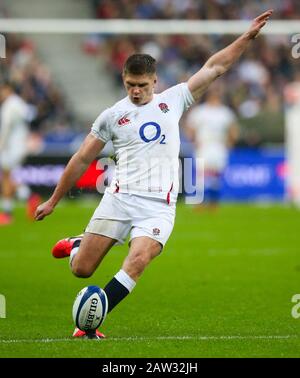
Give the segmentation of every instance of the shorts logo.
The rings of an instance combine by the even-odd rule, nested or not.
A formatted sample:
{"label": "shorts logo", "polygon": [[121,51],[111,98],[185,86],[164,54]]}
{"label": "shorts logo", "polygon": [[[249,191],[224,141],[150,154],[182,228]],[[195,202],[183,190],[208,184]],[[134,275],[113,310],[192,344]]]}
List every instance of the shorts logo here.
{"label": "shorts logo", "polygon": [[154,228],[153,231],[153,235],[155,236],[159,236],[160,234],[160,229],[156,228]]}
{"label": "shorts logo", "polygon": [[159,106],[160,109],[163,113],[167,113],[169,110],[168,105],[165,103],[160,103]]}
{"label": "shorts logo", "polygon": [[126,117],[125,116],[123,117],[120,119],[119,118],[118,125],[120,126],[124,126],[130,123],[130,120]]}

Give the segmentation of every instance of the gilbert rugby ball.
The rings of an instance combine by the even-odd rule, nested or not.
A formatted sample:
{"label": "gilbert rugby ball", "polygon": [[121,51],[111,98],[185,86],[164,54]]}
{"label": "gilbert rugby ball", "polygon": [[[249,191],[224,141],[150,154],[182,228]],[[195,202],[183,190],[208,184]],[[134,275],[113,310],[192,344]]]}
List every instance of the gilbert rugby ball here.
{"label": "gilbert rugby ball", "polygon": [[103,322],[107,314],[108,303],[106,294],[103,289],[97,286],[87,286],[78,293],[73,305],[72,313],[74,322],[79,329],[84,331],[88,331],[97,329]]}

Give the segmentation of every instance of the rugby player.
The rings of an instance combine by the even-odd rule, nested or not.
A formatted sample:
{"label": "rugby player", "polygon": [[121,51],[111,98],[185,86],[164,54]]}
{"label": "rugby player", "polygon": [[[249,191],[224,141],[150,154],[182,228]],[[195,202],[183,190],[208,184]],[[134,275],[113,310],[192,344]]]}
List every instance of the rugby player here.
{"label": "rugby player", "polygon": [[[155,61],[151,56],[144,54],[135,54],[129,57],[124,66],[123,73],[123,81],[128,96],[100,114],[80,148],[73,156],[67,165],[61,178],[52,196],[37,208],[35,219],[39,221],[52,213],[58,203],[85,171],[90,164],[98,155],[108,141],[112,141],[117,157],[117,162],[115,176],[90,221],[83,236],[61,240],[53,248],[53,255],[58,258],[70,256],[70,267],[76,277],[90,277],[114,244],[123,242],[130,234],[129,251],[121,268],[104,288],[108,299],[108,313],[132,291],[144,270],[154,258],[160,254],[170,235],[173,228],[178,187],[178,158],[180,141],[179,136],[179,121],[182,115],[194,102],[199,100],[210,84],[229,69],[238,59],[266,23],[273,11],[269,10],[254,19],[249,29],[228,46],[210,57],[203,67],[185,82],[174,86],[159,94],[155,94],[154,90],[157,79]],[[75,329],[74,336],[84,336],[84,332]],[[166,161],[170,162],[169,171],[172,164],[172,174],[166,170]],[[98,331],[94,338],[104,336]]]}

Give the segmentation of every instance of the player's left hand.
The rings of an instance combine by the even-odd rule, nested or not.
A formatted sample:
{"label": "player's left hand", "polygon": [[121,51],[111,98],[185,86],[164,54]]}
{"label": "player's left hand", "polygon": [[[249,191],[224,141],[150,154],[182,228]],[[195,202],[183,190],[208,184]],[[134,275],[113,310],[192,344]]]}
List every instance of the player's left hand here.
{"label": "player's left hand", "polygon": [[250,39],[252,39],[256,38],[260,31],[266,24],[273,12],[273,10],[272,9],[263,13],[254,19],[250,28],[248,32],[247,33]]}

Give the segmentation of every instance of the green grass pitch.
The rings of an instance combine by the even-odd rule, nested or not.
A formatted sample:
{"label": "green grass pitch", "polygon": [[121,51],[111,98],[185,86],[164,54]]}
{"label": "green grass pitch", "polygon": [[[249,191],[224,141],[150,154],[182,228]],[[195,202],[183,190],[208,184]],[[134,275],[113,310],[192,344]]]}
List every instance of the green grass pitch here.
{"label": "green grass pitch", "polygon": [[132,294],[109,314],[101,329],[108,337],[102,341],[72,339],[73,324],[71,313],[73,301],[78,291],[86,285],[95,284],[103,287],[119,269],[127,251],[127,245],[113,248],[93,276],[88,279],[78,279],[69,272],[68,259],[56,260],[51,256],[50,250],[55,241],[61,238],[79,233],[83,230],[94,210],[96,202],[73,201],[64,202],[49,218],[35,223],[27,220],[21,207],[17,209],[16,222],[11,226],[0,228],[0,293],[6,297],[7,317],[0,319],[0,357],[183,357],[300,357],[300,319],[292,318],[292,296],[300,292],[300,212],[287,206],[281,205],[262,207],[249,204],[239,205],[223,205],[217,213],[196,213],[192,207],[178,204],[175,228],[163,253],[148,267]]}

